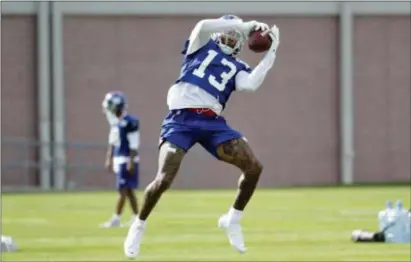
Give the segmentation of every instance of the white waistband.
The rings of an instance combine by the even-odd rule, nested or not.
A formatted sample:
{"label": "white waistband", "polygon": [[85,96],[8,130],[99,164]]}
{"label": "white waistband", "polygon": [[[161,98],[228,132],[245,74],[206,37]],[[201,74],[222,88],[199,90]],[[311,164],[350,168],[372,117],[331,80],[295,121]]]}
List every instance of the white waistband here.
{"label": "white waistband", "polygon": [[[128,162],[130,158],[131,157],[123,156],[114,156],[113,159],[113,163],[114,165],[119,164],[123,164]],[[139,156],[137,156],[134,158],[134,162],[138,163],[140,160]]]}

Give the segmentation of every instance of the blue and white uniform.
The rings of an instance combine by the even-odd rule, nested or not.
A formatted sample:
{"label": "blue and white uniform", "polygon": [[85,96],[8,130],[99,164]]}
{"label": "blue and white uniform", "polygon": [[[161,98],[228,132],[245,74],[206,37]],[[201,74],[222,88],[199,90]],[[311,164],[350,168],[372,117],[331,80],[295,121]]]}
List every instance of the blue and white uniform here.
{"label": "blue and white uniform", "polygon": [[[242,137],[241,133],[231,128],[220,114],[225,107],[233,91],[247,91],[251,92],[257,90],[262,83],[268,71],[273,65],[275,58],[275,52],[268,52],[257,66],[253,70],[244,62],[234,56],[227,54],[226,50],[219,44],[214,34],[230,30],[236,30],[244,35],[248,35],[250,28],[245,28],[241,19],[217,19],[203,20],[198,23],[185,43],[182,54],[184,55],[180,74],[174,85],[169,89],[167,103],[170,110],[163,123],[160,136],[163,140],[168,141],[187,151],[196,143],[200,143],[208,152],[217,157],[216,149],[218,145],[226,141]],[[215,115],[203,114],[204,109],[210,109]],[[198,112],[192,109],[199,108]]]}
{"label": "blue and white uniform", "polygon": [[[231,128],[221,114],[234,90],[241,91],[254,91],[258,89],[274,62],[276,49],[279,43],[279,29],[275,26],[270,29],[266,24],[255,21],[244,22],[236,16],[228,15],[218,19],[208,19],[199,21],[193,29],[189,38],[185,43],[183,51],[183,60],[180,74],[173,86],[169,90],[167,100],[169,112],[162,124],[160,146],[163,141],[167,141],[187,151],[196,143],[200,143],[207,151],[218,158],[216,150],[219,145],[226,141],[241,137],[241,133]],[[252,30],[261,30],[268,34],[273,41],[265,56],[253,70],[245,63],[234,57],[239,52],[244,41]],[[231,246],[241,253],[247,252],[239,222],[242,216],[242,211],[231,208],[229,212],[220,217],[218,225],[225,230]],[[125,255],[130,258],[134,258],[138,255],[146,223],[145,218],[140,216],[131,225],[124,244]],[[168,152],[176,152],[169,147]]]}
{"label": "blue and white uniform", "polygon": [[109,137],[109,144],[114,147],[113,154],[113,170],[116,175],[116,189],[125,188],[130,188],[135,189],[138,187],[139,177],[139,159],[138,152],[134,160],[134,167],[132,175],[127,170],[127,164],[130,158],[130,150],[132,149],[137,150],[139,142],[139,121],[136,117],[126,114],[116,124],[111,127]]}
{"label": "blue and white uniform", "polygon": [[[113,171],[116,175],[116,189],[126,188],[137,189],[139,182],[139,158],[138,151],[140,140],[139,125],[139,121],[137,117],[131,115],[124,111],[122,115],[118,118],[109,110],[106,110],[107,119],[110,125],[110,131],[108,141],[109,145],[113,146]],[[107,94],[105,99],[103,102],[103,108],[109,108],[111,104],[115,105],[116,101],[117,97],[122,109],[125,108],[125,98],[121,93],[117,94],[117,92],[112,92]],[[130,159],[130,150],[136,150],[137,154],[133,160],[134,164],[134,169],[131,175],[127,169],[127,164]]]}

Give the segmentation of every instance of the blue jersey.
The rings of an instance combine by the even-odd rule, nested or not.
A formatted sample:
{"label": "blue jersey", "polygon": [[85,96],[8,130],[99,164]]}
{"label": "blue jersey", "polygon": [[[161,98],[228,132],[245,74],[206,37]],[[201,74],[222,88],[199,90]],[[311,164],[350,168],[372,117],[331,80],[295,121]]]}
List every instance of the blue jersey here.
{"label": "blue jersey", "polygon": [[111,129],[109,141],[114,147],[113,153],[113,157],[130,157],[130,150],[128,138],[128,134],[139,131],[139,120],[135,117],[128,114],[125,116],[114,125],[113,125]]}
{"label": "blue jersey", "polygon": [[220,47],[211,39],[204,46],[192,54],[186,55],[189,40],[186,41],[184,49],[182,53],[185,54],[180,75],[176,82],[186,82],[198,86],[219,100],[220,103],[224,108],[231,94],[235,89],[235,77],[239,71],[244,71],[251,72],[251,68],[240,60],[234,57],[227,55],[221,51]]}

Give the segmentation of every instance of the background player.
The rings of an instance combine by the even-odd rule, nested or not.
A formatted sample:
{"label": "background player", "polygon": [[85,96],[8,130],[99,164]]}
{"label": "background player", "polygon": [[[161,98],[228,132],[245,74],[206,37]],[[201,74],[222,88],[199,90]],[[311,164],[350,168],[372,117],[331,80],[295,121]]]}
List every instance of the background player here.
{"label": "background player", "polygon": [[110,220],[100,225],[103,227],[117,227],[121,226],[121,221],[120,217],[123,211],[126,199],[128,199],[133,213],[132,223],[138,213],[137,198],[134,190],[138,188],[139,155],[138,157],[139,137],[139,122],[137,118],[131,115],[126,112],[126,98],[122,92],[117,91],[106,94],[105,98],[102,104],[104,112],[110,125],[109,144],[106,156],[106,168],[115,173],[116,177],[116,187],[119,193],[119,197],[117,201],[115,212]]}
{"label": "background player", "polygon": [[[231,164],[241,169],[243,173],[239,181],[239,190],[236,198],[228,213],[221,216],[218,225],[226,230],[230,244],[241,253],[246,251],[241,230],[240,222],[243,212],[255,189],[262,171],[262,166],[253,153],[247,141],[242,134],[228,126],[224,118],[220,115],[233,91],[255,91],[262,83],[266,74],[273,65],[279,40],[279,31],[275,25],[271,30],[266,24],[255,21],[245,22],[233,15],[228,15],[217,19],[209,19],[198,22],[192,31],[182,53],[184,57],[180,76],[174,85],[169,89],[167,101],[170,111],[164,120],[161,132],[158,173],[154,181],[146,188],[143,205],[138,218],[131,226],[124,244],[124,250],[127,257],[132,258],[137,256],[142,238],[146,225],[146,220],[161,196],[170,186],[178,171],[182,160],[186,152],[196,143],[200,143],[204,148],[218,159]],[[245,63],[236,57],[250,32],[259,29],[268,32],[272,40],[272,45],[258,65],[253,70]]]}

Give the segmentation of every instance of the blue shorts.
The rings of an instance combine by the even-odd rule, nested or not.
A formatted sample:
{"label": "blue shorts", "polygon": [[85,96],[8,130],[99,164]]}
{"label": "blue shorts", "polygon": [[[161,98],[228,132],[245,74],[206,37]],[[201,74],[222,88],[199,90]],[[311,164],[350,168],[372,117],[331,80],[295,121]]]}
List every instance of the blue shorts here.
{"label": "blue shorts", "polygon": [[139,164],[137,163],[134,164],[134,170],[132,174],[130,174],[127,170],[127,165],[126,163],[124,164],[120,164],[116,169],[115,173],[116,177],[116,189],[134,189],[138,188],[139,180]]}
{"label": "blue shorts", "polygon": [[179,110],[171,110],[166,117],[163,122],[160,136],[162,140],[167,141],[187,151],[196,143],[198,143],[210,153],[217,158],[217,149],[220,144],[224,142],[244,136],[239,132],[231,128],[223,117],[209,116],[195,112],[189,111],[185,109],[181,109]]}

